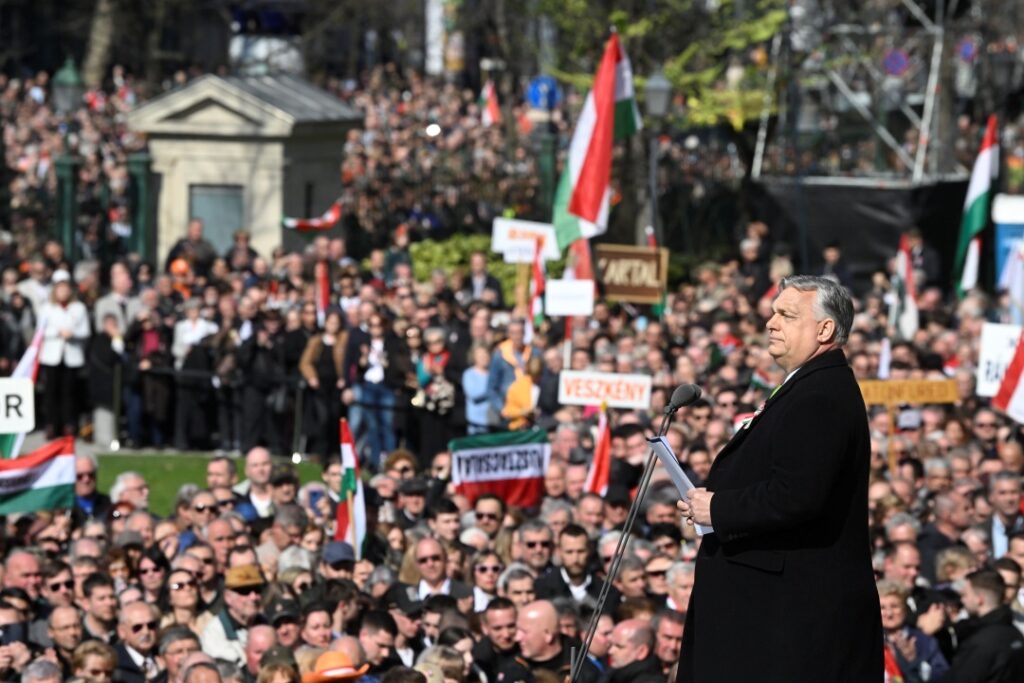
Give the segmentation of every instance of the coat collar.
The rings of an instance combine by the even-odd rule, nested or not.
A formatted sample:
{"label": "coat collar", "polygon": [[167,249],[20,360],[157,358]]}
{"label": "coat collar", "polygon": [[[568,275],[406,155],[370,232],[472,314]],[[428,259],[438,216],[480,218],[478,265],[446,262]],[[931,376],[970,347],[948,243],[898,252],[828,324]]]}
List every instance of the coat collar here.
{"label": "coat collar", "polygon": [[829,351],[808,361],[797,370],[770,398],[766,400],[760,414],[745,428],[739,429],[721,450],[712,465],[709,476],[715,471],[716,467],[722,459],[738,447],[755,427],[758,420],[762,419],[763,413],[776,403],[796,385],[805,378],[820,370],[837,367],[847,367],[848,363],[845,355],[840,347]]}

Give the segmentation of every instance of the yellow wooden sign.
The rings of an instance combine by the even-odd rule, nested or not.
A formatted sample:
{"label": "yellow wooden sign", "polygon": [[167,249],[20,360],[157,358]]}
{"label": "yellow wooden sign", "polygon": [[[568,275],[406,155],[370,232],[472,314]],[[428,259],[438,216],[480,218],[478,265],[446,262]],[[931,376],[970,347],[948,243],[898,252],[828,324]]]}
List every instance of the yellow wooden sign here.
{"label": "yellow wooden sign", "polygon": [[954,403],[960,400],[956,380],[866,380],[859,383],[866,405],[892,405],[907,404],[912,405]]}

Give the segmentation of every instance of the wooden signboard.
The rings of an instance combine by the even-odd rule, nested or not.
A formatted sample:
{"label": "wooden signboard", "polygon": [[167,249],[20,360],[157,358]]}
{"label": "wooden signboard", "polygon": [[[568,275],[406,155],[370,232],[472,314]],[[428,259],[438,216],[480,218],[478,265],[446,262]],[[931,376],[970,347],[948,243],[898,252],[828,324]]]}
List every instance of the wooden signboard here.
{"label": "wooden signboard", "polygon": [[918,405],[927,404],[955,403],[959,398],[957,383],[953,380],[866,380],[859,383],[866,405],[884,405],[888,406],[904,404]]}
{"label": "wooden signboard", "polygon": [[668,250],[661,247],[643,247],[620,245],[597,244],[595,248],[596,274],[599,280],[603,285],[605,298],[609,300],[637,303],[660,303],[667,286],[668,264]]}
{"label": "wooden signboard", "polygon": [[916,405],[954,403],[960,400],[956,380],[866,380],[858,382],[867,406],[878,405],[887,406],[889,414],[889,466],[892,476],[896,476],[897,463],[895,459],[895,451],[892,447],[892,441],[895,436],[900,405]]}

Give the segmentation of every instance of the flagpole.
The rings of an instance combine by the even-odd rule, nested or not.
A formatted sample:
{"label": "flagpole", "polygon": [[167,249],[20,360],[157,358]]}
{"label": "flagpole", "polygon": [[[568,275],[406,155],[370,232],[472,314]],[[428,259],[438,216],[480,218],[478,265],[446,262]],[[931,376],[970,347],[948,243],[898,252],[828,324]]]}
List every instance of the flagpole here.
{"label": "flagpole", "polygon": [[[351,533],[351,537],[353,541],[353,545],[358,545],[358,540],[356,534],[355,520],[354,499],[354,493],[350,490],[347,494],[346,498],[349,511],[349,529]],[[359,557],[360,556],[360,552],[354,548],[353,549]]]}

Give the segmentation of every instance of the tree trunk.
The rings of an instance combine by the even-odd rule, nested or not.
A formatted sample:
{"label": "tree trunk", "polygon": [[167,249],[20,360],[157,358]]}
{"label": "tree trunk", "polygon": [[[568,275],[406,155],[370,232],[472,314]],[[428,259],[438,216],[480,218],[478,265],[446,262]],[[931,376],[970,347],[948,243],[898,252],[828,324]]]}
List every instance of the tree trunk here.
{"label": "tree trunk", "polygon": [[89,40],[82,74],[84,83],[88,87],[93,88],[101,86],[110,60],[114,29],[115,15],[115,0],[97,0],[91,22]]}

